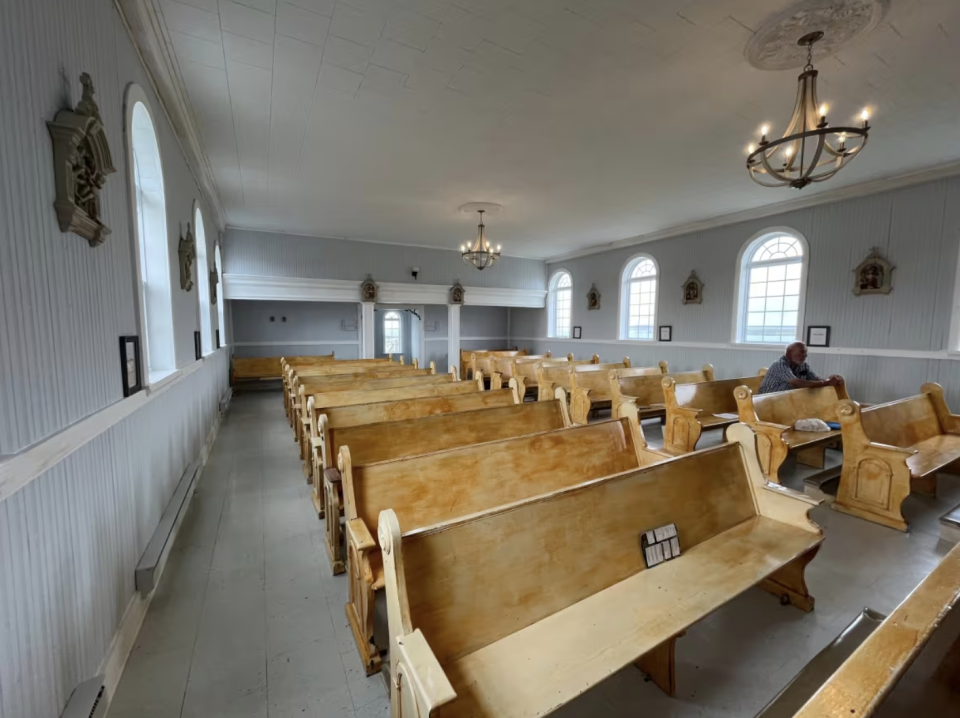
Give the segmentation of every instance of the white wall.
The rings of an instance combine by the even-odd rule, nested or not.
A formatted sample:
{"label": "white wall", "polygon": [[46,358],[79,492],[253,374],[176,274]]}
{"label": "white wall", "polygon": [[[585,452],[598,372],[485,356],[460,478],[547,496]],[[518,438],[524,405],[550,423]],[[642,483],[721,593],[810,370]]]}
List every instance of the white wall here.
{"label": "white wall", "polygon": [[[133,592],[133,569],[179,477],[217,424],[219,396],[226,390],[227,362],[225,349],[195,365],[193,332],[200,327],[196,288],[190,294],[179,290],[177,248],[180,226],[191,220],[194,201],[200,194],[112,0],[13,0],[0,3],[3,132],[0,138],[0,423],[0,511],[0,718],[47,718],[58,715],[75,684],[96,674]],[[122,399],[118,336],[143,333],[138,328],[135,261],[123,121],[123,95],[130,81],[141,85],[149,97],[163,161],[177,365],[185,372],[161,393]],[[104,221],[113,230],[103,246],[92,249],[84,238],[60,232],[55,214],[52,146],[45,122],[80,99],[79,73],[90,72],[117,172],[108,178],[101,200]],[[72,443],[76,431],[49,442],[49,438],[82,420],[93,435],[86,444]],[[217,231],[208,208],[203,207],[209,258]],[[132,407],[126,419],[110,426],[105,417],[119,408]]]}
{"label": "white wall", "polygon": [[[719,377],[743,376],[771,363],[782,351],[731,345],[737,257],[746,241],[768,227],[791,227],[804,235],[810,246],[805,325],[831,325],[831,351],[812,350],[810,362],[818,374],[842,373],[848,379],[852,398],[874,402],[915,394],[924,381],[939,381],[946,388],[951,405],[960,411],[960,362],[943,358],[948,347],[960,238],[960,176],[906,188],[555,263],[548,265],[548,277],[560,267],[569,270],[573,281],[573,325],[582,326],[583,340],[546,339],[546,310],[513,309],[511,315],[511,341],[523,345],[534,340],[537,351],[572,352],[581,358],[597,353],[607,361],[630,355],[636,365],[652,365],[664,358],[676,369],[686,369],[713,362]],[[657,324],[673,326],[673,344],[617,341],[620,273],[627,260],[640,251],[655,257],[660,268]],[[875,245],[895,266],[892,294],[884,296],[853,296],[853,270]],[[694,269],[705,285],[702,305],[682,305],[681,284]],[[585,295],[594,281],[602,295],[602,310],[587,312]]]}
{"label": "white wall", "polygon": [[[233,318],[233,354],[240,357],[316,355],[334,353],[338,357],[346,359],[359,358],[359,303],[230,300]],[[353,329],[343,330],[344,322]]]}

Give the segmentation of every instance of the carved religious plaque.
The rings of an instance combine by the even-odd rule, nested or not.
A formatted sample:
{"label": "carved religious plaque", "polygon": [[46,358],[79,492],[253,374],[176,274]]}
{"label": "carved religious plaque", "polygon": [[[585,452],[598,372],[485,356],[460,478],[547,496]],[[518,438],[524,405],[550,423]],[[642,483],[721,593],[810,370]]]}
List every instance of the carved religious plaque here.
{"label": "carved religious plaque", "polygon": [[879,248],[874,247],[871,253],[854,271],[855,276],[853,292],[857,296],[869,294],[889,294],[892,290],[892,271],[896,268],[881,256]]}
{"label": "carved religious plaque", "polygon": [[682,302],[684,305],[689,304],[701,304],[704,284],[699,279],[695,271],[692,271],[690,275],[682,286],[683,290],[683,297]]}
{"label": "carved religious plaque", "polygon": [[210,302],[213,306],[217,304],[218,294],[217,287],[219,280],[218,272],[214,269],[209,272]]}
{"label": "carved religious plaque", "polygon": [[458,280],[450,290],[450,304],[461,305],[464,303],[465,289]]}
{"label": "carved religious plaque", "polygon": [[91,246],[99,246],[112,231],[101,221],[100,193],[105,184],[107,176],[116,172],[97,104],[93,99],[94,89],[90,76],[84,72],[80,78],[83,88],[82,98],[74,110],[65,109],[58,112],[54,120],[46,122],[54,145],[56,196],[55,206],[61,231],[75,233],[87,239]]}
{"label": "carved religious plaque", "polygon": [[193,268],[196,257],[196,244],[194,235],[192,231],[190,223],[188,221],[186,234],[181,236],[178,247],[178,251],[180,275],[180,285],[183,290],[188,292],[191,291],[194,285],[193,278]]}

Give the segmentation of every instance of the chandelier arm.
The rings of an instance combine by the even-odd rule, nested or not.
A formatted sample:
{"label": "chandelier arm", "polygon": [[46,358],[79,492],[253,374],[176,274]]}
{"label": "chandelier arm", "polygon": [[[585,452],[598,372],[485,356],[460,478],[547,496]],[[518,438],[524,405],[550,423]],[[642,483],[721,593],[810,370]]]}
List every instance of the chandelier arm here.
{"label": "chandelier arm", "polygon": [[825,142],[825,138],[823,134],[819,134],[818,137],[817,147],[810,162],[808,169],[805,172],[801,163],[800,176],[796,179],[801,180],[807,180],[814,171],[815,171],[819,164]]}

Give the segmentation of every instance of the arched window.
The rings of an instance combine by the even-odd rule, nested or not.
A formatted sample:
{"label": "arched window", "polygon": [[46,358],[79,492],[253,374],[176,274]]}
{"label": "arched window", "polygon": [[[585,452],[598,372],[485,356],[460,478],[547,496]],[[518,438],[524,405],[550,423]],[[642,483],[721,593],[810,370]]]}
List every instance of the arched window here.
{"label": "arched window", "polygon": [[384,314],[383,321],[383,350],[384,354],[402,354],[401,315],[395,311],[389,311]]}
{"label": "arched window", "polygon": [[217,294],[217,314],[218,322],[216,348],[226,345],[225,324],[224,318],[225,306],[225,292],[224,288],[221,253],[219,244],[215,244],[215,265],[218,277]]}
{"label": "arched window", "polygon": [[765,232],[747,243],[741,257],[739,276],[736,341],[744,343],[782,344],[797,341],[802,321],[807,254],[805,240],[795,233],[781,230]]}
{"label": "arched window", "polygon": [[654,340],[655,335],[658,283],[658,268],[654,259],[648,255],[639,255],[630,259],[625,266],[621,278],[620,339]]}
{"label": "arched window", "polygon": [[207,248],[203,218],[199,205],[197,205],[194,214],[194,232],[196,244],[197,268],[197,284],[202,353],[206,355],[212,351],[213,347],[211,323],[211,316]]}
{"label": "arched window", "polygon": [[145,93],[137,85],[131,85],[127,92],[127,124],[133,199],[142,326],[146,346],[145,356],[149,380],[154,381],[176,369],[169,256],[170,244],[168,236],[163,174],[157,136]]}
{"label": "arched window", "polygon": [[552,278],[549,286],[548,305],[548,336],[559,338],[569,338],[571,334],[572,290],[572,279],[570,274],[564,270],[559,270]]}

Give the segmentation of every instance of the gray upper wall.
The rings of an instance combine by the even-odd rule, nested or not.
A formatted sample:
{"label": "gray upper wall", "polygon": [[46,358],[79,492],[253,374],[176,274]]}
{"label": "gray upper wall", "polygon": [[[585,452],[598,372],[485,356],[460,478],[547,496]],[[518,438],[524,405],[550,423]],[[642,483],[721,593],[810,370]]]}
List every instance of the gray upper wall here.
{"label": "gray upper wall", "polygon": [[[947,349],[960,237],[960,176],[863,197],[822,205],[765,218],[549,264],[548,277],[562,267],[570,271],[573,279],[573,325],[583,326],[583,340],[609,340],[618,338],[618,312],[620,277],[626,261],[638,253],[650,254],[660,266],[657,324],[673,326],[673,341],[724,343],[731,342],[735,289],[735,274],[739,253],[747,241],[767,228],[786,227],[800,232],[810,245],[804,324],[832,326],[831,346],[844,347],[932,351]],[[853,270],[876,245],[895,267],[891,295],[853,296]],[[511,331],[512,337],[545,336],[545,310],[514,310]],[[694,269],[705,286],[702,305],[682,305],[681,284]],[[602,310],[587,312],[585,295],[594,281],[602,295]]]}
{"label": "gray upper wall", "polygon": [[494,266],[481,272],[465,264],[458,251],[305,236],[228,228],[225,237],[224,272],[228,274],[363,281],[369,274],[378,282],[414,282],[411,272],[413,267],[419,267],[418,283],[444,285],[451,285],[458,280],[465,286],[520,289],[545,289],[545,263],[539,260],[510,257],[504,257]]}

